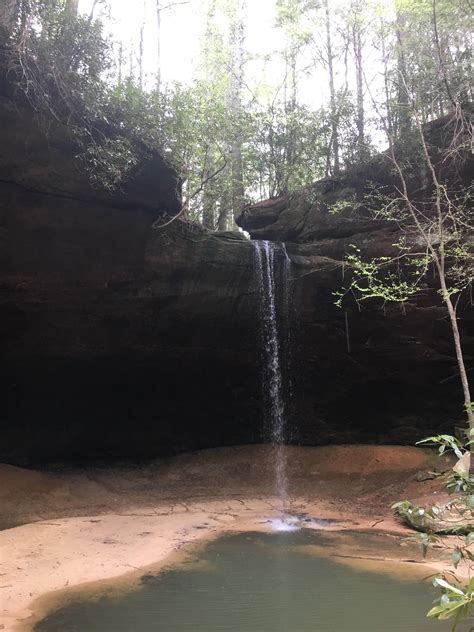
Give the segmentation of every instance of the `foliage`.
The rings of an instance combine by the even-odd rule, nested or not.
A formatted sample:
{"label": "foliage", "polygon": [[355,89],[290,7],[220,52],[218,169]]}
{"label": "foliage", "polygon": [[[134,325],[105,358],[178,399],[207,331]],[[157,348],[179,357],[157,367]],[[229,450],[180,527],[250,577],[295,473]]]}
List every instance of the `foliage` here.
{"label": "foliage", "polygon": [[[225,226],[220,220],[227,207],[235,205],[235,196],[249,201],[294,191],[336,170],[336,149],[341,167],[369,159],[374,150],[370,139],[379,133],[380,122],[368,104],[372,99],[385,117],[384,123],[396,137],[402,135],[402,117],[411,119],[403,130],[405,146],[413,135],[413,104],[422,121],[431,120],[470,98],[471,41],[466,19],[468,6],[465,0],[396,1],[395,13],[377,0],[318,2],[311,0],[275,0],[279,49],[261,53],[246,49],[244,3],[240,0],[209,0],[201,3],[207,27],[201,48],[199,72],[188,85],[158,83],[152,90],[143,85],[143,67],[135,78],[133,56],[142,64],[142,53],[130,49],[129,77],[125,75],[123,43],[113,44],[104,34],[104,24],[91,16],[72,15],[65,0],[12,0],[0,9],[0,26],[9,29],[8,68],[34,107],[67,124],[82,147],[80,161],[97,185],[116,189],[131,175],[144,147],[160,151],[178,168],[188,198],[205,182],[204,190],[189,203],[188,216],[213,228]],[[314,95],[326,92],[321,83],[331,80],[335,85],[318,106],[310,103],[300,87],[312,82]],[[280,66],[271,83],[250,70],[272,58]],[[455,253],[459,261],[472,253],[458,246]],[[363,75],[369,67],[374,69],[374,79]],[[143,31],[139,32],[139,47],[143,51]],[[219,171],[218,175],[208,180],[208,175]]]}
{"label": "foliage", "polygon": [[[415,538],[421,546],[423,556],[426,556],[429,547],[434,545],[449,552],[452,566],[456,570],[463,561],[470,565],[474,562],[474,555],[471,549],[474,541],[474,524],[466,520],[465,513],[472,510],[474,497],[470,494],[465,503],[455,502],[449,503],[443,507],[433,506],[428,508],[420,507],[415,507],[408,501],[402,501],[394,504],[393,508],[396,514],[418,530],[424,531]],[[453,618],[453,631],[462,620],[474,618],[474,610],[472,606],[474,601],[474,586],[472,578],[465,584],[457,580],[455,574],[447,581],[446,574],[436,577],[433,581],[434,586],[441,589],[442,593],[437,604],[428,611],[427,616],[441,620]],[[446,543],[442,536],[447,535],[456,536],[456,546]],[[448,511],[455,518],[451,521],[444,521],[443,517]]]}
{"label": "foliage", "polygon": [[[449,553],[452,565],[456,571],[461,563],[465,563],[471,568],[474,561],[472,546],[474,542],[474,476],[460,468],[444,476],[444,481],[449,492],[456,495],[454,499],[443,505],[435,505],[428,507],[417,507],[407,500],[396,502],[392,507],[396,515],[421,532],[416,538],[421,547],[424,558],[430,546],[435,545],[439,548],[443,548]],[[460,622],[469,619],[474,619],[474,581],[471,577],[465,585],[454,576],[448,581],[445,574],[435,578],[433,582],[434,586],[441,589],[442,593],[437,603],[426,615],[440,620],[453,619],[453,632]],[[432,436],[417,443],[422,444],[437,445],[440,457],[448,451],[453,451],[458,459],[462,459],[467,452],[473,432],[465,443],[453,436],[445,434]],[[456,544],[448,543],[442,538],[446,535],[456,536]]]}
{"label": "foliage", "polygon": [[463,446],[463,443],[456,437],[446,434],[441,434],[429,437],[417,442],[417,445],[421,445],[425,444],[432,445],[438,445],[438,452],[441,457],[446,451],[453,451],[457,458],[461,459],[464,455],[466,451]]}
{"label": "foliage", "polygon": [[[448,0],[397,0],[396,7],[400,20],[401,35],[406,69],[407,86],[410,94],[410,100],[420,104],[420,113],[424,120],[442,115],[454,102],[466,102],[472,99],[470,75],[471,71],[470,62],[471,53],[470,46],[470,38],[465,29],[465,21],[470,12],[467,2]],[[420,37],[420,33],[426,34]]]}
{"label": "foliage", "polygon": [[103,79],[112,68],[113,64],[111,44],[104,35],[101,22],[82,16],[71,15],[62,1],[37,1],[26,3],[23,8],[22,21],[12,33],[6,48],[6,60],[8,73],[33,108],[46,114],[58,122],[67,124],[73,137],[79,145],[78,157],[94,183],[112,190],[119,186],[138,160],[130,140],[119,136],[118,130],[110,119],[107,107],[109,87]]}
{"label": "foliage", "polygon": [[[412,274],[403,278],[400,268],[397,264],[397,258],[386,256],[379,257],[366,261],[362,258],[360,249],[353,245],[345,258],[353,273],[351,283],[349,287],[335,292],[337,306],[341,307],[343,299],[349,292],[359,301],[363,301],[378,298],[386,302],[405,302],[417,292],[418,286],[416,273],[417,269],[427,270],[427,260],[417,259],[413,262],[414,268],[410,270]],[[404,268],[405,276],[408,269]]]}
{"label": "foliage", "polygon": [[248,183],[258,193],[259,197],[275,197],[285,193],[293,192],[310,184],[323,173],[325,156],[325,140],[330,135],[325,111],[313,112],[303,106],[295,106],[290,112],[276,106],[268,110],[261,108],[255,111],[248,121],[252,127],[252,141],[248,146],[248,156],[253,177]]}
{"label": "foliage", "polygon": [[[275,0],[278,34],[267,53],[246,50],[242,0],[209,0],[205,4],[207,31],[202,43],[200,71],[187,86],[176,82],[147,89],[142,74],[135,78],[131,62],[128,76],[124,76],[121,43],[118,58],[100,20],[70,13],[64,0],[10,0],[0,5],[0,32],[7,73],[33,108],[68,126],[79,148],[78,157],[95,185],[114,190],[121,187],[146,152],[158,150],[177,168],[184,186],[186,216],[212,229],[231,227],[227,211],[237,209],[242,202],[289,193],[306,186],[322,176],[337,175],[339,168],[370,159],[374,151],[371,139],[383,132],[390,144],[388,155],[399,184],[390,191],[368,187],[363,197],[333,205],[329,212],[347,212],[347,207],[398,227],[402,235],[388,256],[369,259],[354,245],[345,259],[352,272],[351,282],[336,295],[339,306],[349,293],[359,302],[370,300],[404,303],[425,287],[428,272],[437,274],[439,296],[449,311],[461,375],[463,363],[455,310],[459,296],[472,285],[474,274],[472,206],[473,188],[451,189],[442,177],[444,167],[457,167],[469,146],[471,129],[465,104],[472,101],[472,35],[469,28],[469,0],[395,0],[393,7],[379,0],[319,1],[311,0]],[[406,501],[393,506],[397,513],[423,532],[419,538],[424,551],[440,538],[433,532],[442,520],[452,534],[467,531],[452,553],[453,566],[473,559],[469,548],[474,538],[466,519],[473,509],[474,477],[461,471],[449,474],[445,485],[457,497],[442,507],[419,508]],[[434,581],[444,594],[428,616],[458,620],[472,614],[473,583],[463,586],[440,577]],[[448,113],[452,113],[451,141],[440,156],[425,137],[424,124]],[[280,63],[271,84],[246,69],[260,57],[266,64],[274,56]],[[452,449],[458,457],[464,455],[465,444],[447,434],[428,439],[439,446],[440,454]],[[465,410],[473,426],[474,412],[465,375]],[[431,175],[414,187],[407,174],[421,170]],[[312,100],[302,93],[301,83],[311,82]],[[472,426],[467,448],[473,440]],[[274,41],[282,44],[275,52]]]}
{"label": "foliage", "polygon": [[[82,162],[86,171],[89,173],[91,183],[112,192],[119,188],[124,179],[126,174],[130,173],[139,160],[131,142],[127,138],[119,137],[117,138],[104,138],[100,143],[92,142],[81,143],[82,152],[77,156]],[[79,133],[77,140],[80,141]]]}
{"label": "foliage", "polygon": [[[337,305],[341,306],[343,298],[350,293],[357,301],[379,298],[386,302],[405,302],[422,289],[427,273],[432,271],[436,255],[442,250],[446,263],[447,291],[451,297],[458,295],[471,286],[474,280],[474,262],[472,238],[474,227],[471,216],[472,200],[474,190],[472,186],[459,190],[442,183],[440,189],[442,196],[440,207],[443,218],[442,242],[436,232],[437,216],[433,213],[436,192],[424,199],[410,196],[408,201],[398,194],[370,188],[360,201],[353,200],[334,205],[329,209],[331,213],[343,212],[349,207],[368,214],[375,220],[383,220],[396,224],[401,232],[400,240],[392,244],[392,255],[367,259],[356,245],[350,245],[345,259],[353,274],[351,283],[335,293]],[[424,233],[432,236],[430,244],[423,244],[425,250],[420,250],[419,245]],[[409,212],[415,210],[415,217]]]}
{"label": "foliage", "polygon": [[33,106],[38,109],[48,111],[54,118],[61,120],[72,117],[76,124],[97,119],[100,113],[106,89],[102,77],[112,66],[110,42],[103,36],[101,21],[92,21],[82,16],[72,17],[66,12],[61,2],[32,2],[25,25],[13,34],[9,48],[9,69]]}
{"label": "foliage", "polygon": [[442,596],[439,601],[439,604],[435,606],[428,612],[427,616],[441,620],[454,618],[452,630],[455,631],[461,622],[474,616],[474,578],[471,578],[467,585],[463,589],[438,576],[433,583],[442,590]]}

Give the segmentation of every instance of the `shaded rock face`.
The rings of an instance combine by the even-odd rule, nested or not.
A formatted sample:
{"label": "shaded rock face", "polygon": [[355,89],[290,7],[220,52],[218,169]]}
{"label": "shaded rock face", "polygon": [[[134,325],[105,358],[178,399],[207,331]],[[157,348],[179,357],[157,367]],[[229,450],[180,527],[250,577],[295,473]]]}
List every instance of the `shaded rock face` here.
{"label": "shaded rock face", "polygon": [[[158,155],[149,155],[124,190],[114,196],[92,188],[74,160],[75,148],[66,129],[51,126],[47,137],[33,112],[0,96],[0,141],[5,149],[0,156],[0,326],[2,402],[0,460],[16,463],[147,458],[183,450],[260,441],[264,438],[257,291],[252,244],[239,233],[212,234],[177,220],[164,230],[150,227],[159,214],[175,215],[179,209],[176,175]],[[392,228],[355,217],[338,226],[320,204],[310,223],[304,195],[297,203],[284,199],[251,209],[242,223],[257,238],[285,239],[292,264],[290,332],[292,355],[286,363],[287,401],[289,439],[296,443],[315,444],[370,441],[404,443],[451,425],[462,413],[449,327],[440,304],[433,308],[428,295],[402,313],[399,308],[351,310],[346,315],[334,306],[333,292],[341,285],[344,249],[356,234],[359,243],[375,250],[393,242]],[[472,311],[466,305],[460,315],[466,347],[472,358]],[[319,200],[337,189],[338,184],[320,183],[315,188]]]}
{"label": "shaded rock face", "polygon": [[[91,267],[80,266],[85,253],[70,248],[70,268],[62,277],[58,259],[38,274],[25,275],[2,292],[1,318],[10,333],[2,345],[5,352],[2,381],[6,394],[6,414],[3,418],[1,457],[18,462],[34,460],[105,459],[152,457],[183,450],[258,440],[258,378],[256,368],[251,295],[247,294],[251,281],[251,248],[248,242],[228,243],[211,236],[200,237],[177,225],[165,233],[149,232],[147,217],[116,216],[112,210],[109,221],[116,224],[115,252],[104,252],[102,241],[110,243],[110,235],[100,235],[86,253]],[[50,253],[45,250],[36,254],[52,261]]]}
{"label": "shaded rock face", "polygon": [[152,154],[116,196],[93,188],[73,157],[78,152],[66,129],[51,125],[46,134],[38,115],[4,97],[0,97],[0,246],[0,326],[2,401],[0,459],[16,463],[51,460],[150,457],[179,450],[238,442],[243,437],[256,440],[258,426],[251,411],[253,393],[258,393],[250,302],[252,248],[248,241],[229,234],[220,238],[194,230],[178,220],[165,230],[152,230],[151,224],[162,212],[174,216],[180,208],[176,173],[157,155]]}
{"label": "shaded rock face", "polygon": [[[381,204],[376,196],[399,195],[400,181],[388,151],[371,158],[368,162],[352,166],[336,177],[325,178],[294,194],[267,200],[246,208],[237,220],[237,224],[250,233],[252,239],[264,239],[312,245],[311,253],[342,259],[349,243],[361,242],[368,257],[390,248],[392,237],[397,230],[396,223],[374,218],[374,213],[364,207],[372,195],[370,205],[374,208]],[[431,157],[441,182],[445,182],[456,188],[471,186],[474,169],[474,157],[470,152],[453,162],[444,160],[445,156],[440,150],[452,141],[453,121],[449,115],[426,125],[424,131],[430,147]],[[405,165],[404,170],[408,192],[415,199],[426,203],[432,194],[431,177],[422,155],[418,157],[413,148],[407,150],[395,148],[401,165]],[[471,140],[466,137],[466,147]]]}
{"label": "shaded rock face", "polygon": [[58,123],[21,105],[1,92],[0,83],[0,105],[2,150],[0,154],[0,182],[4,185],[14,185],[25,193],[43,197],[45,204],[50,197],[110,207],[118,209],[145,210],[158,215],[165,212],[171,215],[178,214],[180,207],[179,194],[180,184],[177,175],[159,154],[150,151],[142,163],[134,171],[131,178],[115,194],[103,189],[93,187],[77,156],[82,152],[66,128]]}
{"label": "shaded rock face", "polygon": [[[255,239],[283,240],[293,264],[293,334],[293,394],[289,405],[293,441],[307,443],[331,441],[362,441],[412,442],[436,429],[452,432],[454,424],[464,425],[461,391],[450,325],[435,285],[429,279],[419,295],[403,307],[376,302],[363,304],[360,310],[355,301],[345,302],[344,311],[336,307],[334,292],[341,288],[349,272],[343,263],[351,244],[357,246],[366,258],[385,256],[397,253],[394,245],[401,237],[395,223],[373,218],[360,202],[369,187],[388,192],[397,184],[389,159],[383,154],[374,158],[369,165],[354,167],[337,178],[327,178],[296,194],[265,201],[246,208],[236,222]],[[474,310],[469,299],[459,304],[458,313],[466,361],[472,377],[474,357]],[[419,195],[429,195],[428,176],[421,170],[408,178],[408,186]],[[473,159],[456,169],[456,183],[462,185],[471,182]],[[442,138],[447,119],[432,124],[429,130],[432,139]]]}

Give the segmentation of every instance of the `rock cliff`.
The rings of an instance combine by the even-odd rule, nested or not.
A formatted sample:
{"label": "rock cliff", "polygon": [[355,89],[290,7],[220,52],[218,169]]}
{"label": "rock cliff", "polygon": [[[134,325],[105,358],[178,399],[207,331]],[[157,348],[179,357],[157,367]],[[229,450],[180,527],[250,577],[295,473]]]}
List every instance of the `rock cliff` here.
{"label": "rock cliff", "polygon": [[[451,431],[456,423],[463,424],[462,397],[449,321],[435,285],[428,279],[421,292],[403,306],[375,301],[364,303],[361,309],[355,302],[345,301],[343,311],[334,306],[334,292],[341,288],[349,271],[343,262],[352,245],[357,246],[366,258],[398,254],[395,246],[401,234],[396,223],[374,218],[364,202],[368,191],[392,192],[399,182],[388,154],[382,152],[364,165],[356,165],[334,178],[326,178],[295,194],[261,202],[245,209],[237,222],[254,239],[283,240],[293,263],[293,304],[295,324],[294,353],[299,371],[296,377],[292,407],[297,420],[295,440],[312,442],[316,438],[353,441],[381,439],[390,442],[414,441],[421,434],[440,429]],[[438,159],[439,149],[450,135],[446,133],[452,123],[449,116],[428,125],[426,129],[438,173],[455,187],[466,187],[471,183],[474,164],[472,156],[468,156],[453,169]],[[472,376],[474,357],[474,310],[468,297],[459,303],[458,313],[466,361]],[[420,161],[407,176],[408,189],[417,197],[430,200],[429,176]]]}
{"label": "rock cliff", "polygon": [[[2,405],[0,459],[11,463],[151,457],[187,449],[261,441],[264,436],[261,405],[257,294],[252,244],[240,233],[209,233],[178,219],[165,229],[153,230],[152,223],[159,214],[175,215],[180,207],[176,174],[158,154],[147,155],[128,183],[115,195],[93,188],[73,157],[78,152],[66,128],[49,122],[5,94],[0,95],[0,308]],[[286,241],[292,264],[290,337],[292,342],[292,393],[288,393],[287,409],[292,442],[311,444],[354,441],[407,442],[451,424],[461,416],[453,350],[443,309],[427,300],[408,306],[405,314],[397,307],[342,311],[335,307],[333,293],[342,282],[344,249],[355,240],[377,252],[392,241],[392,227],[360,217],[333,218],[324,207],[329,195],[339,199],[351,190],[346,175],[340,182],[323,181],[294,199],[284,198],[249,208],[241,223],[255,237]],[[466,348],[473,357],[472,310],[467,305],[461,315]]]}

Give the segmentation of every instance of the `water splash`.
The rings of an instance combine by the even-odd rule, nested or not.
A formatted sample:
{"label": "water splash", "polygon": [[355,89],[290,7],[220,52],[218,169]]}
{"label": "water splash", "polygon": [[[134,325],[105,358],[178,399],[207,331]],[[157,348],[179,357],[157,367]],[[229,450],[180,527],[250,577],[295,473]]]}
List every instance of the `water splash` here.
{"label": "water splash", "polygon": [[280,518],[269,518],[264,523],[270,525],[271,530],[278,532],[292,532],[301,530],[301,525],[297,518],[293,518],[292,516],[284,516]]}
{"label": "water splash", "polygon": [[[284,513],[288,507],[288,487],[286,453],[284,447],[287,432],[283,391],[282,364],[282,333],[280,329],[288,314],[289,308],[289,276],[291,263],[284,245],[265,241],[252,241],[255,251],[255,266],[258,284],[260,303],[260,314],[263,360],[262,379],[267,434],[274,447],[276,492],[281,501]],[[278,286],[275,282],[275,271],[280,274]],[[280,260],[276,261],[276,255]]]}

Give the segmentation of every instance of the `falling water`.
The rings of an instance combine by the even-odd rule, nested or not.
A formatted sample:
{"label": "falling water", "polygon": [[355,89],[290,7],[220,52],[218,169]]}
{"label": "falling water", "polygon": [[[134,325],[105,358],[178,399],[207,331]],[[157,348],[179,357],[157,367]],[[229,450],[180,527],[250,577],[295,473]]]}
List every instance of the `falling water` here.
{"label": "falling water", "polygon": [[[263,366],[263,391],[267,434],[275,449],[275,476],[276,492],[282,503],[282,510],[286,512],[288,505],[288,489],[286,455],[284,448],[286,437],[286,429],[284,394],[282,372],[283,358],[283,325],[289,310],[289,283],[290,261],[284,245],[265,241],[253,241],[255,252],[255,265],[259,291]],[[275,281],[275,272],[279,275],[277,285]]]}

